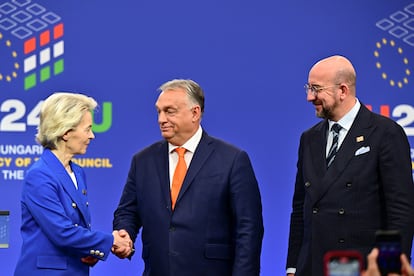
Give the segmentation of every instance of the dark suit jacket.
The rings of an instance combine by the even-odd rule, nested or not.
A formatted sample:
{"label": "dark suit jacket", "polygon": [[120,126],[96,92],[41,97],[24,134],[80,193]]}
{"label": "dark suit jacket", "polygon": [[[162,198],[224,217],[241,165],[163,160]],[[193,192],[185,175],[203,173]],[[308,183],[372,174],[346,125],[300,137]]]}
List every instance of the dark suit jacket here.
{"label": "dark suit jacket", "polygon": [[[300,142],[299,154],[291,220],[287,267],[297,267],[297,276],[323,276],[323,255],[330,250],[355,249],[361,251],[365,257],[374,246],[376,229],[399,229],[402,233],[404,252],[410,257],[414,225],[414,189],[409,144],[403,128],[390,119],[371,112],[362,105],[331,166],[326,170],[325,148],[328,122],[324,120],[302,134]],[[358,150],[365,147],[365,150]]]}
{"label": "dark suit jacket", "polygon": [[114,229],[126,229],[134,241],[141,227],[143,248],[142,257],[145,263],[145,270],[143,275],[160,276],[176,275],[189,276],[259,275],[261,247],[263,232],[262,211],[261,200],[257,181],[247,154],[233,146],[204,134],[195,152],[189,167],[174,210],[171,210],[169,171],[168,145],[167,141],[161,141],[146,148],[133,157],[127,181],[118,207],[114,214]]}
{"label": "dark suit jacket", "polygon": [[113,241],[112,234],[95,231],[91,230],[91,218],[88,206],[87,194],[81,192],[87,190],[85,175],[82,168],[72,162],[71,166],[76,176],[78,187],[77,191],[72,180],[61,163],[50,150],[45,149],[42,155],[27,172],[23,186],[21,202],[22,210],[22,220],[21,233],[23,242],[20,255],[15,272],[15,276],[75,275],[84,276],[89,275],[89,266],[81,262],[81,257],[92,256],[104,260],[108,257]]}

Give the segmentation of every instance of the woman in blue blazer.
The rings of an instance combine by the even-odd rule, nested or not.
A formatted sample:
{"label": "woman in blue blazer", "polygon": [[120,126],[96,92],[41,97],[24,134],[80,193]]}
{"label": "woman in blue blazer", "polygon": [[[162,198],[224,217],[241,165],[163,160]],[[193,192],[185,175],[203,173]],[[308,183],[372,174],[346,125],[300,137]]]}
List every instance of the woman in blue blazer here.
{"label": "woman in blue blazer", "polygon": [[123,243],[117,231],[111,234],[92,230],[90,213],[88,207],[87,188],[84,171],[77,165],[71,162],[73,156],[79,154],[85,154],[87,147],[94,135],[91,129],[92,125],[92,118],[91,111],[98,105],[94,99],[81,94],[65,93],[54,93],[43,103],[40,115],[40,122],[36,139],[44,148],[43,153],[38,161],[34,163],[27,173],[23,187],[21,200],[22,214],[21,234],[23,242],[19,259],[15,271],[15,276],[56,275],[89,275],[89,267],[94,265],[98,260],[106,260],[113,246],[126,250],[130,250],[129,244]]}

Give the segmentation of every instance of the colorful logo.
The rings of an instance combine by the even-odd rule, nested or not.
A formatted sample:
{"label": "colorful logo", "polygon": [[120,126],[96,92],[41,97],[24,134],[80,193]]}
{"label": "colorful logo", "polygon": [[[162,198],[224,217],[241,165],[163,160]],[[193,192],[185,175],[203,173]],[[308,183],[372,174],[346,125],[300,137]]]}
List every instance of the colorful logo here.
{"label": "colorful logo", "polygon": [[[404,46],[410,49],[414,46],[414,3],[412,3],[399,10],[394,12],[387,17],[376,22],[376,26],[381,30],[385,32],[385,36],[381,40],[376,42],[376,50],[374,51],[374,55],[377,59],[376,64],[377,69],[381,72],[381,77],[388,82],[390,86],[395,87],[402,88],[409,83],[409,77],[411,73],[409,66],[408,52],[404,51]],[[390,62],[390,60],[396,61],[394,63]]]}
{"label": "colorful logo", "polygon": [[0,4],[0,54],[2,57],[0,64],[0,84],[13,82],[23,79],[23,90],[28,90],[48,80],[54,76],[61,74],[64,70],[64,61],[63,57],[64,51],[64,25],[60,16],[48,10],[44,7],[30,0],[13,0]]}

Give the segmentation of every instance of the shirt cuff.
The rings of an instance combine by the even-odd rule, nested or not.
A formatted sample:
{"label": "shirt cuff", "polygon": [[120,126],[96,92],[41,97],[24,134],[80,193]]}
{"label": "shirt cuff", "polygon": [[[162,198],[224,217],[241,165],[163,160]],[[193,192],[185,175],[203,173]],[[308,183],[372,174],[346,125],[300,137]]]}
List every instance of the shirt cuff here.
{"label": "shirt cuff", "polygon": [[287,268],[286,273],[287,274],[295,274],[296,272],[296,268]]}

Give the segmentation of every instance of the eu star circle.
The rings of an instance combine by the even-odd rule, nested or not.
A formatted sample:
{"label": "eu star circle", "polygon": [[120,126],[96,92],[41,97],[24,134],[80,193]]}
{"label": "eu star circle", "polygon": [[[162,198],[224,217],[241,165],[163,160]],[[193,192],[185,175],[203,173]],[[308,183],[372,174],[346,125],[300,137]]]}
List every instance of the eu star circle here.
{"label": "eu star circle", "polygon": [[[20,66],[17,60],[17,51],[13,50],[12,47],[12,42],[9,40],[4,40],[3,34],[1,32],[0,35],[0,46],[5,45],[9,51],[12,61],[12,69],[7,71],[3,71],[3,68],[0,68],[0,81],[12,82],[12,78],[13,79],[17,78],[17,70],[18,70]],[[1,64],[4,64],[4,61],[2,61]]]}
{"label": "eu star circle", "polygon": [[[377,60],[376,65],[377,69],[381,71],[381,77],[388,82],[390,86],[394,87],[403,88],[403,86],[408,84],[408,77],[412,74],[407,64],[409,63],[408,58],[404,56],[404,52],[402,48],[397,46],[394,40],[388,40],[384,38],[381,41],[376,43],[376,50],[374,51],[374,55]],[[400,60],[402,65],[400,75],[402,76],[397,77],[399,70],[392,70],[395,68],[385,68],[384,64],[381,61],[383,57],[387,52],[391,54],[397,54],[398,60]]]}

